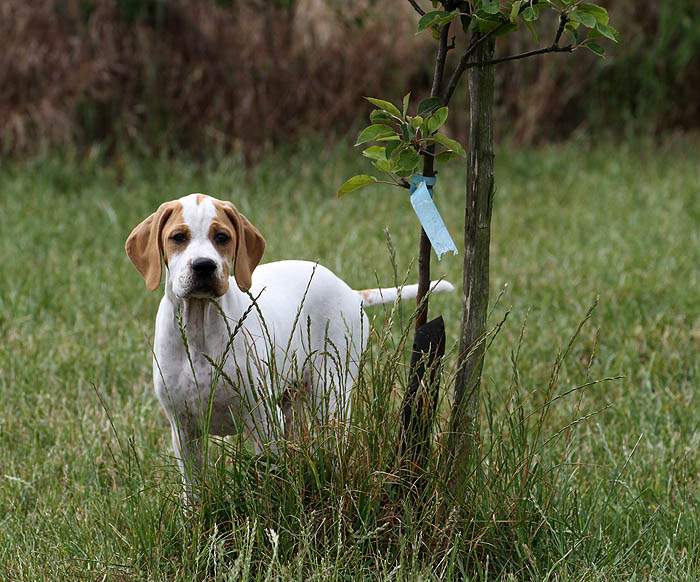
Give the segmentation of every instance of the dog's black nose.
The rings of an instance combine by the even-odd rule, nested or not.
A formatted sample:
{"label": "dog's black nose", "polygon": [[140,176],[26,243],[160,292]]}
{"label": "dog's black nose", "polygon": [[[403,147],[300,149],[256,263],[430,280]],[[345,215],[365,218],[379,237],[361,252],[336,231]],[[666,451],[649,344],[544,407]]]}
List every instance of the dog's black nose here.
{"label": "dog's black nose", "polygon": [[192,270],[198,275],[205,276],[210,275],[216,270],[217,266],[215,262],[211,259],[205,258],[198,258],[192,261]]}

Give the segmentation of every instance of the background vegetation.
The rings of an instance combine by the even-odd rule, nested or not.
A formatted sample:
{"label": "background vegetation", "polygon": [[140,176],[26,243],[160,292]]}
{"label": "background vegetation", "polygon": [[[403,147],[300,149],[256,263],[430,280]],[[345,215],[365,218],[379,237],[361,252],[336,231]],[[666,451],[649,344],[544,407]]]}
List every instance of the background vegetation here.
{"label": "background vegetation", "polygon": [[[369,111],[362,95],[380,95],[398,102],[409,88],[417,99],[427,95],[432,77],[433,45],[428,38],[414,37],[416,15],[407,2],[378,2],[374,0],[277,0],[270,2],[220,0],[5,0],[0,7],[0,33],[4,41],[0,64],[0,144],[5,152],[32,152],[47,145],[107,143],[144,151],[183,150],[200,155],[213,149],[259,151],[267,145],[310,134],[343,135]],[[700,8],[695,0],[609,0],[606,4],[623,40],[604,62],[579,52],[575,66],[566,66],[569,57],[560,55],[507,65],[497,73],[498,130],[525,144],[566,138],[579,130],[602,128],[639,132],[697,128],[700,120],[697,88],[700,84]],[[466,107],[464,95],[451,108],[452,133],[454,138],[464,138]],[[502,50],[512,54],[525,47],[503,45]],[[528,33],[508,42],[531,43]]]}
{"label": "background vegetation", "polygon": [[[207,512],[185,519],[179,502],[180,478],[171,456],[167,423],[152,392],[150,347],[159,292],[149,294],[123,252],[123,241],[133,225],[175,193],[203,190],[232,198],[268,238],[267,260],[291,257],[322,261],[357,288],[395,280],[381,225],[390,227],[400,279],[411,267],[415,251],[415,218],[402,193],[377,187],[372,196],[333,198],[341,179],[359,170],[363,162],[344,148],[322,148],[316,143],[283,149],[250,172],[234,157],[206,163],[130,158],[105,166],[99,158],[45,157],[0,165],[0,281],[0,578],[7,580],[355,580],[363,578],[389,580],[695,580],[699,571],[700,433],[698,410],[700,323],[698,308],[700,144],[687,138],[656,145],[581,145],[498,151],[498,184],[493,237],[493,297],[509,285],[490,316],[490,327],[510,315],[488,352],[485,375],[483,475],[477,478],[467,508],[473,521],[467,531],[434,504],[442,485],[428,479],[421,510],[414,495],[396,495],[397,396],[403,394],[407,361],[400,347],[400,318],[376,307],[374,347],[357,394],[352,445],[339,459],[323,442],[303,442],[274,473],[232,441],[213,447]],[[441,177],[440,207],[450,229],[457,233],[462,220],[463,175],[456,168]],[[435,296],[430,305],[448,321],[448,348],[455,346],[460,299],[456,294]],[[601,300],[551,384],[553,364],[598,294]],[[462,256],[444,256],[434,273],[459,282]],[[443,388],[448,392],[453,380],[449,355]],[[439,447],[425,471],[434,471],[439,460]],[[588,381],[625,376],[576,390]]]}

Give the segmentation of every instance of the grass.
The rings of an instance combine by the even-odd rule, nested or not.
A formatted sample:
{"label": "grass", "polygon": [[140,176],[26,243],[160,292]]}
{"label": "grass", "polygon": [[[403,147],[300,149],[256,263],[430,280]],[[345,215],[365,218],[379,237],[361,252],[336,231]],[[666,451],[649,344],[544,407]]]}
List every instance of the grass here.
{"label": "grass", "polygon": [[[700,378],[700,180],[697,141],[687,137],[652,147],[645,143],[588,146],[579,144],[523,151],[502,148],[497,154],[497,187],[492,246],[492,298],[508,287],[491,314],[491,326],[509,316],[487,353],[482,411],[483,461],[458,516],[441,508],[440,434],[428,465],[422,506],[402,489],[396,467],[396,404],[404,385],[406,358],[401,342],[401,321],[383,308],[372,309],[377,332],[359,389],[351,450],[332,456],[316,442],[303,443],[275,469],[262,465],[234,440],[213,443],[209,511],[189,519],[181,513],[179,477],[170,454],[169,432],[151,388],[150,347],[159,292],[149,294],[122,250],[130,229],[163,201],[195,190],[230,198],[268,238],[267,261],[286,258],[318,259],[356,288],[393,284],[394,273],[382,228],[389,225],[400,277],[415,278],[416,222],[404,193],[377,187],[336,200],[335,188],[364,165],[341,148],[318,148],[308,144],[279,153],[248,174],[234,158],[201,165],[181,160],[118,159],[105,166],[97,155],[80,158],[70,153],[0,166],[0,526],[0,578],[11,580],[353,580],[357,579],[586,580],[695,580],[699,569],[700,403],[696,402]],[[438,205],[459,247],[463,211],[463,176],[455,169],[441,172]],[[443,313],[448,327],[448,352],[458,336],[459,293],[433,297],[431,314]],[[434,275],[461,282],[461,255],[433,262]],[[558,358],[597,295],[600,301],[563,362]],[[443,384],[449,391],[454,351],[448,357]],[[578,388],[589,381],[619,376],[625,378]],[[407,326],[411,305],[404,305],[402,321]]]}

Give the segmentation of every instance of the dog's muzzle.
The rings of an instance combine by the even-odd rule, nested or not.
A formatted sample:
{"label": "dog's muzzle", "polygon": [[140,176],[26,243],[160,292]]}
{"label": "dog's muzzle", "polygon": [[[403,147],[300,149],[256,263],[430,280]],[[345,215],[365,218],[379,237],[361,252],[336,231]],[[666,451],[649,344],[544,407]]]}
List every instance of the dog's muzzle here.
{"label": "dog's muzzle", "polygon": [[216,275],[217,269],[217,265],[214,260],[207,258],[197,258],[192,261],[191,268],[193,276],[193,284],[191,290],[187,295],[197,297],[217,297],[222,295],[227,290],[223,287],[222,282]]}
{"label": "dog's muzzle", "polygon": [[216,263],[212,259],[204,258],[198,258],[192,261],[192,269],[195,275],[203,279],[211,276],[215,272],[217,267]]}

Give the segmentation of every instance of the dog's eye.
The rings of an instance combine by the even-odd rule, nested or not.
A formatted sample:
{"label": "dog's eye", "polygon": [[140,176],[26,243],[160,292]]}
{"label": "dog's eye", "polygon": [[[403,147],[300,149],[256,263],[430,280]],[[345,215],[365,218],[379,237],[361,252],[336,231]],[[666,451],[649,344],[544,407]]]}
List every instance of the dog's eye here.
{"label": "dog's eye", "polygon": [[183,243],[187,242],[187,236],[183,233],[175,233],[175,234],[171,236],[171,240],[172,240],[177,243]]}
{"label": "dog's eye", "polygon": [[227,234],[223,233],[217,233],[214,237],[215,242],[219,244],[226,244],[230,239],[230,238]]}

